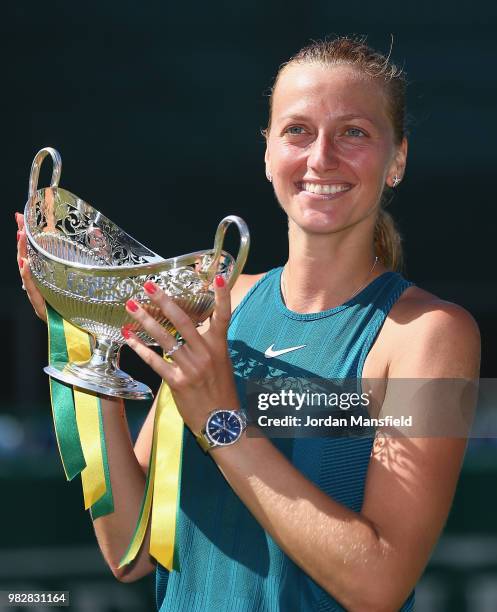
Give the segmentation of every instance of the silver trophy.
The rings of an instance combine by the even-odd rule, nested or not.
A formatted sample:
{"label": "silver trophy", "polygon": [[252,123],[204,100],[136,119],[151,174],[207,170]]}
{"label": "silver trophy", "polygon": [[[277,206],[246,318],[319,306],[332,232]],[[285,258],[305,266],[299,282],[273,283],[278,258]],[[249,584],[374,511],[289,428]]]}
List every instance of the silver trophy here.
{"label": "silver trophy", "polygon": [[[152,280],[162,289],[199,325],[212,313],[214,306],[213,278],[221,273],[230,289],[243,269],[249,250],[249,231],[244,221],[236,216],[228,216],[219,223],[215,236],[213,248],[176,257],[164,259],[135,240],[85,201],[58,186],[61,173],[61,156],[53,148],[44,148],[36,154],[31,168],[28,199],[25,209],[25,228],[28,241],[28,256],[33,279],[46,301],[66,320],[93,336],[91,359],[85,362],[53,363],[43,370],[56,379],[100,394],[132,399],[145,399],[153,396],[150,389],[118,368],[119,353],[124,341],[120,328],[126,324],[148,345],[156,344],[127,313],[125,306],[128,299],[135,299],[171,334],[176,334],[174,326],[150,300],[142,287],[147,280]],[[240,246],[236,260],[222,249],[225,234],[228,227],[233,222],[240,232]],[[47,154],[53,159],[53,171],[50,188],[37,189],[40,167]]]}

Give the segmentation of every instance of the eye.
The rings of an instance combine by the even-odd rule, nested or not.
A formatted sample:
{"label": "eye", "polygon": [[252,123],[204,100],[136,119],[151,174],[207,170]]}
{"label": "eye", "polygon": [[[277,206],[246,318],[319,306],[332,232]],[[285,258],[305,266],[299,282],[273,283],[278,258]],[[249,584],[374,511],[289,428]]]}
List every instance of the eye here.
{"label": "eye", "polygon": [[300,135],[306,132],[302,126],[295,125],[297,126],[289,126],[289,127],[285,129],[285,133],[287,133],[291,135]]}
{"label": "eye", "polygon": [[354,137],[364,137],[368,135],[361,129],[354,127],[352,127],[347,129],[345,133],[348,134],[352,135]]}

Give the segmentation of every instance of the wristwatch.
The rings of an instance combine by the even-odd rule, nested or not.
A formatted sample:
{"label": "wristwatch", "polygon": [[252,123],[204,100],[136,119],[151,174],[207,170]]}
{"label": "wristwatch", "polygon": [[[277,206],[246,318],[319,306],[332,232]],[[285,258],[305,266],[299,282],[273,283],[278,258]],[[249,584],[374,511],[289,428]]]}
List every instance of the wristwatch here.
{"label": "wristwatch", "polygon": [[198,436],[196,436],[197,441],[204,452],[207,452],[212,449],[218,447],[231,445],[237,442],[240,438],[247,426],[246,418],[241,410],[233,410],[220,408],[211,412],[208,417],[204,428]]}

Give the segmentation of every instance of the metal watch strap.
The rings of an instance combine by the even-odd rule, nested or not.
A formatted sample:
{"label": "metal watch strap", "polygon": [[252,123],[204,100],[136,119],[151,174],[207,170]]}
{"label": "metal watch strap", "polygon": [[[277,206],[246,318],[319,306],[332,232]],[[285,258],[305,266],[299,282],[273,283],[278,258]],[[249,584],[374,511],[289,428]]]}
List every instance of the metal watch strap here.
{"label": "metal watch strap", "polygon": [[206,431],[205,428],[204,428],[199,435],[196,436],[196,440],[199,445],[204,452],[205,453],[207,453],[211,448],[215,448],[216,445],[212,444],[206,435]]}

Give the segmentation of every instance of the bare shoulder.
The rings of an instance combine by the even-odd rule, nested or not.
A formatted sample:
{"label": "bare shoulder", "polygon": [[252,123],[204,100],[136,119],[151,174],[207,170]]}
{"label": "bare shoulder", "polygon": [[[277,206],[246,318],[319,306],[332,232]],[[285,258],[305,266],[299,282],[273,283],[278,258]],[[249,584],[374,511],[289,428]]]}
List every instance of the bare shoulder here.
{"label": "bare shoulder", "polygon": [[390,311],[389,318],[403,333],[421,333],[431,335],[435,332],[438,334],[443,333],[455,334],[470,337],[479,336],[478,326],[470,313],[461,306],[444,300],[427,291],[417,287],[410,287],[403,294]]}
{"label": "bare shoulder", "polygon": [[248,292],[256,282],[266,274],[265,272],[258,274],[243,274],[239,276],[233,287],[231,291],[231,300],[232,312],[238,306]]}
{"label": "bare shoulder", "polygon": [[388,317],[388,343],[391,348],[390,373],[395,372],[397,376],[407,375],[407,368],[411,368],[411,375],[417,376],[458,377],[473,377],[478,375],[480,355],[480,338],[478,326],[472,315],[459,305],[443,300],[431,293],[417,287],[409,287],[391,310]]}

